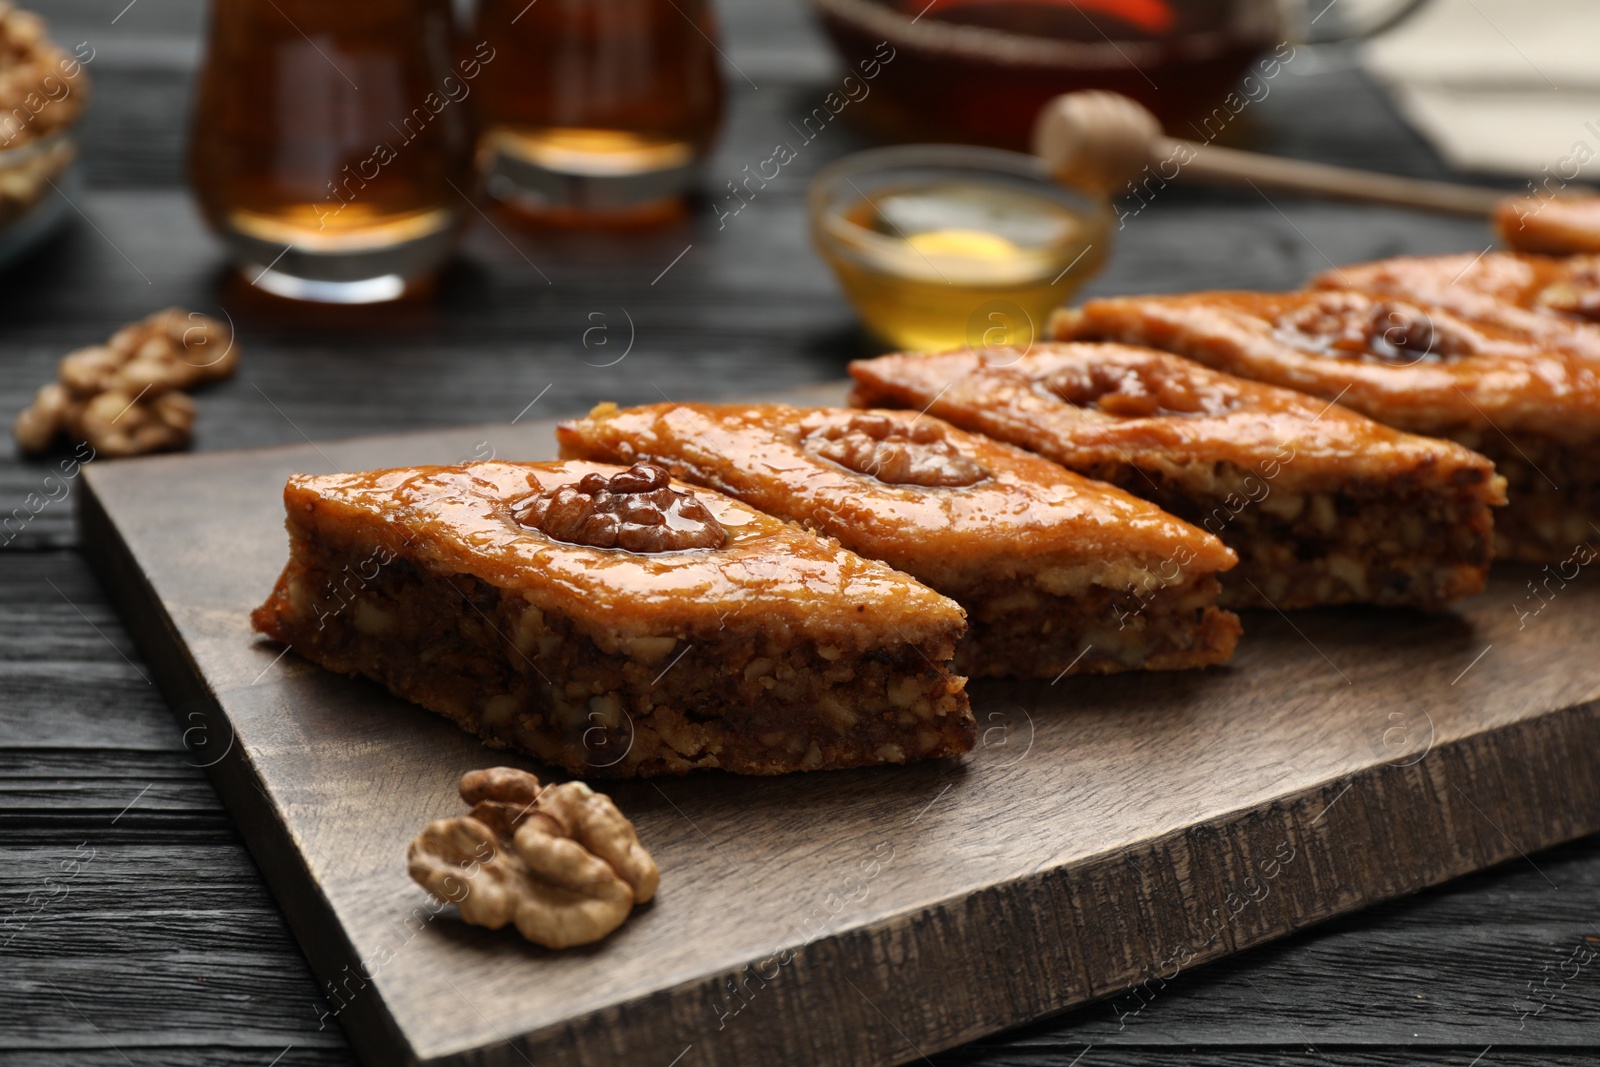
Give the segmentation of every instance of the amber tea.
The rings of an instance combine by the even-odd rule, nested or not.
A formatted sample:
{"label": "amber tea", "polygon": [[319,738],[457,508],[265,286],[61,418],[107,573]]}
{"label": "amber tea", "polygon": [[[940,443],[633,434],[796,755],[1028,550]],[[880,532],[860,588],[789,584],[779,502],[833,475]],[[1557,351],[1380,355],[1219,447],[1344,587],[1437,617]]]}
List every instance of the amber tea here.
{"label": "amber tea", "polygon": [[715,22],[705,0],[590,0],[580,3],[481,0],[475,36],[496,49],[498,60],[484,71],[477,105],[483,124],[478,160],[490,194],[537,216],[558,221],[648,221],[681,213],[682,199],[717,131],[722,105]]}
{"label": "amber tea", "polygon": [[218,0],[212,6],[208,54],[200,77],[189,152],[189,176],[204,218],[228,245],[245,276],[263,289],[294,298],[346,302],[392,299],[437,267],[449,253],[471,193],[472,128],[467,102],[490,52],[454,60],[449,0],[401,0],[340,4],[309,0]]}

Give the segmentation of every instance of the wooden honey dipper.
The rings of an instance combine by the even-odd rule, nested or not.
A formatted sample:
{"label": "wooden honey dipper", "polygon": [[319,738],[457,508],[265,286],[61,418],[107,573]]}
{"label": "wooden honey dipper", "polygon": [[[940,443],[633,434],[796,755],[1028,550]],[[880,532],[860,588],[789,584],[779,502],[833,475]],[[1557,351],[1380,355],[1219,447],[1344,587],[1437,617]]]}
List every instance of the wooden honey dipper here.
{"label": "wooden honey dipper", "polygon": [[1108,91],[1081,91],[1055,97],[1041,112],[1033,131],[1033,152],[1046,163],[1053,177],[1064,184],[1109,195],[1139,181],[1147,167],[1163,182],[1183,172],[1201,180],[1311,195],[1386,204],[1483,217],[1509,194],[1497,190],[1394,176],[1243,151],[1165,136],[1155,115],[1130,98]]}

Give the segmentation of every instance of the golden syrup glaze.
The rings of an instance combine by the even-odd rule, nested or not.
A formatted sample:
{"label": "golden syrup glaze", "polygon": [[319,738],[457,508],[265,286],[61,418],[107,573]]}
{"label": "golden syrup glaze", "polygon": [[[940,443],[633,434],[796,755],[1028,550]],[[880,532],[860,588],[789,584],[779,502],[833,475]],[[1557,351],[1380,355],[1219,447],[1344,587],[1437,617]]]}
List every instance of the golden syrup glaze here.
{"label": "golden syrup glaze", "polygon": [[1590,253],[1600,253],[1600,196],[1575,196],[1556,197],[1508,197],[1497,206],[1493,218],[1496,232],[1507,245],[1518,251],[1559,255]]}
{"label": "golden syrup glaze", "polygon": [[671,635],[717,641],[737,630],[792,635],[853,651],[948,638],[963,627],[963,609],[910,577],[715,492],[674,482],[673,488],[692,492],[728,532],[723,548],[644,553],[563,543],[515,522],[514,508],[540,490],[577,482],[590,472],[612,477],[624,468],[588,462],[520,463],[490,462],[290,478],[284,493],[291,526],[320,541],[380,547],[436,573],[470,575],[570,618],[581,632],[608,644],[620,637]]}
{"label": "golden syrup glaze", "polygon": [[[1525,430],[1579,444],[1600,435],[1600,363],[1543,346],[1518,333],[1489,323],[1474,323],[1438,305],[1415,305],[1368,293],[1315,290],[1283,293],[1223,292],[1099,299],[1057,315],[1051,327],[1057,340],[1113,341],[1146,346],[1182,355],[1228,373],[1334,400],[1389,425],[1416,433],[1447,433],[1467,427],[1495,433]],[[1293,325],[1321,319],[1349,335],[1407,329],[1419,322],[1444,339],[1436,353],[1431,345],[1398,359],[1373,344],[1340,350],[1327,345],[1328,338]]]}
{"label": "golden syrup glaze", "polygon": [[[1118,344],[1041,344],[1024,353],[1012,350],[958,351],[935,355],[901,354],[850,364],[857,385],[853,403],[923,407],[962,426],[1022,445],[1068,466],[1083,469],[1123,464],[1180,475],[1221,462],[1262,475],[1286,491],[1406,475],[1428,482],[1446,482],[1467,470],[1473,480],[1494,481],[1492,463],[1458,444],[1402,433],[1324,400],[1224,374],[1168,353]],[[1120,414],[1086,398],[1075,404],[1059,387],[1064,376],[1080,382],[1087,371],[1100,376],[1100,386],[1121,399],[1116,387],[1128,381],[1139,383],[1138,393],[1152,395],[1183,410],[1162,408],[1149,415]]]}
{"label": "golden syrup glaze", "polygon": [[1441,307],[1475,323],[1488,323],[1573,354],[1600,360],[1600,326],[1591,321],[1600,317],[1600,256],[1555,257],[1493,252],[1395,258],[1331,269],[1313,277],[1307,288],[1363,291]]}
{"label": "golden syrup glaze", "polygon": [[562,423],[557,432],[563,454],[627,460],[648,458],[767,511],[821,529],[857,551],[888,562],[936,584],[979,573],[1004,573],[1025,565],[1104,565],[1111,569],[1183,556],[1191,573],[1203,574],[1232,568],[1237,558],[1217,538],[1119,489],[1083,477],[1018,448],[957,429],[928,414],[900,411],[871,412],[903,424],[932,422],[959,453],[988,472],[989,477],[968,486],[892,485],[818,456],[804,446],[808,430],[863,413],[850,409],[806,409],[780,405],[659,404],[624,410],[601,404],[585,419]]}

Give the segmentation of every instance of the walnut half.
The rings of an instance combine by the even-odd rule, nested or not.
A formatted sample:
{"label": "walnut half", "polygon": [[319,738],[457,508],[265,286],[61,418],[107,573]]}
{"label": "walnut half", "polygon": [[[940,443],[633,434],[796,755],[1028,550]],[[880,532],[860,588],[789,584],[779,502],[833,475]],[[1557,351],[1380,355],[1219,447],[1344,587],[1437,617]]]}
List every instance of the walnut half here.
{"label": "walnut half", "polygon": [[845,416],[827,415],[810,419],[801,426],[802,446],[808,452],[886,484],[952,488],[972,486],[990,477],[990,472],[951,444],[945,437],[943,423],[921,416],[905,419],[876,411]]}
{"label": "walnut half", "polygon": [[1137,418],[1177,415],[1223,415],[1234,408],[1233,399],[1214,390],[1196,389],[1193,383],[1170,375],[1155,361],[1145,363],[1083,363],[1064,368],[1040,383],[1049,393],[1079,408],[1093,408],[1119,418]]}
{"label": "walnut half", "polygon": [[541,492],[518,507],[514,518],[521,525],[540,530],[555,540],[598,548],[618,548],[637,553],[644,553],[721,548],[726,542],[727,532],[693,493],[673,488],[666,470],[654,464],[640,463],[609,478],[593,472],[577,482]]}
{"label": "walnut half", "polygon": [[1359,293],[1326,292],[1317,294],[1305,305],[1280,315],[1274,323],[1276,337],[1301,350],[1341,358],[1363,359],[1403,367],[1425,362],[1441,362],[1471,355],[1473,342],[1455,322],[1443,321],[1423,307],[1396,300],[1377,300]]}
{"label": "walnut half", "polygon": [[60,361],[57,381],[44,386],[15,422],[14,435],[24,452],[46,452],[63,435],[90,444],[99,456],[116,457],[183,448],[190,442],[195,406],[184,390],[233,375],[239,357],[229,330],[217,320],[171,307],[121,329],[104,345],[75,350]]}
{"label": "walnut half", "polygon": [[471,924],[498,930],[511,922],[527,940],[555,949],[599,941],[622,924],[635,904],[652,900],[659,883],[659,869],[638,840],[633,826],[608,799],[579,781],[544,787],[536,776],[513,768],[502,767],[467,773],[458,784],[464,800],[475,805],[470,815],[432,822],[410,846],[407,863],[411,877],[438,899],[456,904],[462,919]]}

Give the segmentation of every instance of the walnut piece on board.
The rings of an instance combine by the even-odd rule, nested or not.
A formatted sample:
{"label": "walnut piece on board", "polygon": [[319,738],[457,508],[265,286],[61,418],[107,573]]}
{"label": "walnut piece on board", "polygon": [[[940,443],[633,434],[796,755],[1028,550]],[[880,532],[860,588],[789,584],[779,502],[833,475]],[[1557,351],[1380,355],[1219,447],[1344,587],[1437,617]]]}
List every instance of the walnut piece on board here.
{"label": "walnut piece on board", "polygon": [[659,883],[659,870],[629,823],[608,797],[577,781],[544,788],[533,774],[502,766],[466,774],[458,784],[462,797],[475,806],[469,815],[434,821],[414,840],[407,854],[410,876],[437,899],[456,904],[463,921],[496,930],[513,923],[524,938],[554,950],[599,941],[620,926],[636,904],[652,900]]}
{"label": "walnut piece on board", "polygon": [[167,308],[118,330],[106,343],[73,351],[61,360],[57,381],[41,387],[32,404],[15,419],[14,436],[23,452],[45,452],[63,436],[89,444],[97,455],[111,458],[182,449],[190,443],[195,411],[186,389],[232,376],[239,355],[230,330],[217,320],[178,308]]}

